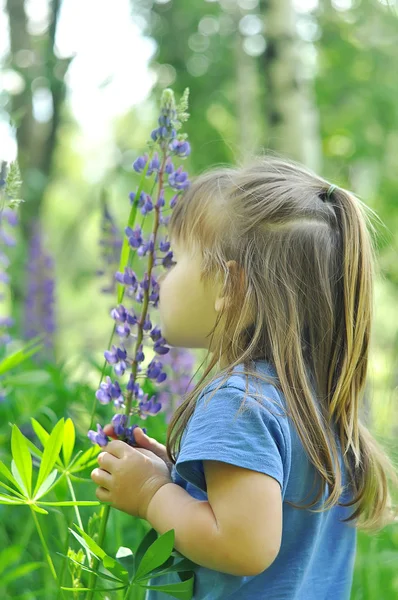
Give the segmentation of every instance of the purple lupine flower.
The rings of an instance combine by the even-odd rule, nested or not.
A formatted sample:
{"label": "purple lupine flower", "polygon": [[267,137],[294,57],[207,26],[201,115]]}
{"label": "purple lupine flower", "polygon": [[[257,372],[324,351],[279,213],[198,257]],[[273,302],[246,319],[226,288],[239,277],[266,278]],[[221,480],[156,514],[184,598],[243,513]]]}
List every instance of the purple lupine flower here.
{"label": "purple lupine flower", "polygon": [[170,175],[171,174],[174,172],[174,166],[172,161],[170,157],[168,157],[165,164],[165,172]]}
{"label": "purple lupine flower", "polygon": [[[174,187],[177,191],[169,205],[175,203],[178,197],[190,184],[186,173],[182,171],[182,166],[175,170],[170,154],[180,159],[190,155],[190,145],[185,139],[186,135],[176,135],[183,121],[187,119],[187,97],[186,93],[177,110],[171,90],[165,90],[162,95],[162,105],[158,123],[159,127],[152,132],[148,145],[151,151],[151,157],[146,153],[134,160],[133,168],[138,174],[145,170],[147,177],[155,174],[155,183],[158,183],[161,164],[166,177],[162,178],[162,185],[154,194],[141,191],[138,198],[134,191],[129,194],[130,201],[145,216],[153,212],[156,226],[150,234],[148,239],[144,239],[142,226],[126,226],[125,233],[129,242],[130,256],[137,254],[140,259],[149,255],[148,267],[142,276],[136,274],[129,266],[124,266],[124,273],[116,272],[115,280],[126,287],[123,293],[144,306],[140,314],[127,305],[127,300],[111,310],[111,317],[116,322],[115,331],[123,341],[123,346],[119,343],[114,344],[103,354],[108,362],[113,365],[116,375],[120,377],[124,375],[127,363],[135,366],[129,376],[127,385],[111,381],[109,376],[95,394],[101,403],[110,403],[113,399],[115,406],[125,408],[125,415],[116,415],[113,421],[116,434],[129,442],[134,443],[133,431],[137,425],[128,426],[129,416],[145,419],[150,415],[156,415],[162,408],[160,397],[155,394],[148,401],[148,396],[136,380],[137,374],[143,370],[145,344],[152,339],[155,358],[151,360],[141,376],[160,384],[168,379],[162,361],[154,359],[170,353],[170,348],[159,327],[154,327],[148,306],[157,307],[159,299],[159,284],[152,269],[158,266],[169,267],[173,254],[170,250],[170,242],[160,237],[159,226],[168,224],[170,217],[162,215],[162,209],[166,206],[165,187]],[[134,325],[138,326],[137,331],[133,331]],[[163,257],[160,253],[167,253]],[[126,390],[123,394],[122,387]],[[153,152],[155,146],[157,151]]]}
{"label": "purple lupine flower", "polygon": [[161,355],[165,355],[166,354],[170,351],[170,347],[165,346],[164,344],[167,343],[165,339],[163,337],[161,338],[155,342],[154,346],[154,350],[157,354]]}
{"label": "purple lupine flower", "polygon": [[154,207],[152,201],[152,200],[149,194],[146,194],[145,196],[145,200],[144,204],[141,209],[140,208],[142,214],[145,215],[152,211]]}
{"label": "purple lupine flower", "polygon": [[193,372],[194,374],[195,357],[192,351],[181,348],[172,347],[167,355],[163,356],[162,361],[169,374],[158,395],[157,400],[162,404],[162,408],[165,414],[166,423],[170,423],[172,416],[177,408],[184,401],[184,396],[192,390],[195,384],[192,380]]}
{"label": "purple lupine flower", "polygon": [[99,445],[99,446],[103,447],[107,445],[109,440],[107,436],[104,432],[100,424],[97,424],[97,432],[90,430],[87,434],[87,435],[92,442]]}
{"label": "purple lupine flower", "polygon": [[121,389],[118,381],[113,382],[109,376],[106,376],[106,381],[101,383],[100,386],[95,395],[101,404],[109,404],[113,400],[120,405],[123,401],[123,397]]}
{"label": "purple lupine flower", "polygon": [[125,267],[124,273],[118,272],[116,272],[115,277],[116,280],[120,283],[124,285],[130,286],[131,289],[135,292],[137,285],[137,278],[135,273],[131,268],[127,267]]}
{"label": "purple lupine flower", "polygon": [[[3,241],[12,239],[12,243],[7,246],[14,245],[15,240],[9,235],[7,239],[6,230],[7,226],[15,227],[18,223],[18,219],[15,212],[7,207],[0,211],[0,237]],[[4,252],[0,251],[0,283],[5,284],[0,287],[0,301],[5,300],[7,287],[10,280],[9,276],[6,272],[6,270],[10,264],[10,260]],[[0,321],[0,346],[5,346],[11,342],[11,336],[7,329],[13,326],[14,320],[8,316],[4,316]],[[6,163],[2,163],[2,181],[4,181],[1,188],[5,188],[6,182]],[[0,202],[3,202],[2,197],[2,193],[0,193]]]}
{"label": "purple lupine flower", "polygon": [[127,367],[127,365],[130,361],[127,357],[127,351],[123,348],[117,347],[113,344],[111,351],[105,351],[104,356],[108,363],[114,366],[114,370],[115,374],[119,376],[123,375]]}
{"label": "purple lupine flower", "polygon": [[[145,199],[145,193],[142,191],[139,198],[138,202],[138,206],[140,207],[144,205]],[[130,203],[133,204],[136,198],[136,193],[134,192],[130,192],[129,197],[130,199]]]}
{"label": "purple lupine flower", "polygon": [[170,150],[182,158],[187,156],[190,154],[191,150],[189,142],[181,140],[178,140],[174,139],[170,144],[169,146]]}
{"label": "purple lupine flower", "polygon": [[159,245],[160,250],[163,252],[167,252],[170,248],[170,242],[165,240],[160,240]]}
{"label": "purple lupine flower", "polygon": [[149,157],[147,153],[146,152],[144,156],[140,156],[134,161],[133,166],[134,170],[139,173],[141,173],[145,167]]}
{"label": "purple lupine flower", "polygon": [[151,166],[152,170],[159,170],[160,166],[160,162],[158,154],[158,152],[155,152],[151,162]]}
{"label": "purple lupine flower", "polygon": [[138,362],[142,362],[145,360],[145,356],[143,352],[143,345],[141,344],[138,349],[137,353],[136,354],[136,361]]}
{"label": "purple lupine flower", "polygon": [[163,365],[161,361],[152,360],[150,364],[148,366],[147,373],[147,377],[156,380],[159,384],[167,378],[167,374],[164,372],[162,372]]}
{"label": "purple lupine flower", "polygon": [[138,248],[143,243],[142,230],[141,228],[138,224],[137,226],[134,230],[130,227],[126,227],[125,229],[125,233],[128,238],[129,242],[129,245],[133,248]]}
{"label": "purple lupine flower", "polygon": [[171,187],[180,190],[185,189],[191,185],[188,179],[187,180],[188,174],[182,171],[183,167],[181,166],[169,176],[168,180]]}
{"label": "purple lupine flower", "polygon": [[162,404],[161,403],[156,401],[156,397],[154,394],[149,401],[139,402],[139,406],[141,413],[141,418],[143,418],[143,415],[148,416],[148,415],[152,416],[157,414],[161,409],[162,408]]}
{"label": "purple lupine flower", "polygon": [[179,196],[179,194],[175,194],[171,200],[170,203],[170,207],[171,209],[174,208],[177,202],[177,200]]}
{"label": "purple lupine flower", "polygon": [[114,431],[117,436],[123,436],[125,431],[125,427],[127,423],[127,415],[118,413],[112,419],[112,424],[114,428]]}
{"label": "purple lupine flower", "polygon": [[54,350],[54,333],[56,328],[55,324],[54,303],[55,305],[54,291],[55,287],[54,276],[54,263],[52,258],[46,249],[47,245],[43,238],[40,222],[37,220],[33,225],[29,248],[29,255],[27,267],[27,286],[25,304],[25,337],[29,339],[33,338],[40,334],[45,334],[45,344],[47,351],[47,355],[53,356]]}

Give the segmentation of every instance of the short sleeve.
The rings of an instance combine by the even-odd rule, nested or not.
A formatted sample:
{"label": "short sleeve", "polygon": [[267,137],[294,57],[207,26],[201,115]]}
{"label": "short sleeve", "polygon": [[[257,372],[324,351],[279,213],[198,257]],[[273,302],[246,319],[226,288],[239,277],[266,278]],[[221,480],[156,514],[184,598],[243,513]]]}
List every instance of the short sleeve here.
{"label": "short sleeve", "polygon": [[[216,460],[266,474],[277,480],[283,491],[284,479],[284,466],[286,451],[286,445],[283,432],[277,418],[272,413],[265,404],[245,394],[244,390],[227,385],[214,392],[206,391],[200,396],[181,440],[181,446],[176,463],[176,471],[183,478],[205,492],[207,491],[203,465],[203,460]],[[243,411],[238,412],[244,399]]]}

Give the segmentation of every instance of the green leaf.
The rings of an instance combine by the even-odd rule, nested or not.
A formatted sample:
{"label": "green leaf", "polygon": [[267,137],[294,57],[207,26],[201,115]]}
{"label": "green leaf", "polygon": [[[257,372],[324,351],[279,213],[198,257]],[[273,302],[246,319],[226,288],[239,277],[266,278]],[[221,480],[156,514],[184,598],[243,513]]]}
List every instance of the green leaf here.
{"label": "green leaf", "polygon": [[14,477],[16,481],[18,489],[21,490],[22,494],[24,498],[28,498],[28,493],[17,468],[14,460],[12,460],[11,463],[11,470]]}
{"label": "green leaf", "polygon": [[4,379],[5,385],[9,385],[14,387],[38,385],[42,385],[48,383],[50,377],[49,373],[43,370],[32,370],[30,371],[25,371],[21,373],[11,375],[7,375]]}
{"label": "green leaf", "polygon": [[[184,558],[176,563],[172,564],[168,564],[168,560],[162,565],[158,568],[150,572],[146,577],[147,579],[152,578],[150,579],[166,574],[176,572],[180,573],[193,571],[199,566],[193,562],[186,558]],[[173,559],[171,556],[171,563],[172,563]]]}
{"label": "green leaf", "polygon": [[63,459],[65,466],[68,466],[72,455],[75,443],[75,428],[72,420],[69,417],[65,422],[64,433],[63,448],[62,446]]}
{"label": "green leaf", "polygon": [[0,504],[7,504],[22,505],[27,503],[23,500],[19,500],[14,497],[15,496],[10,496],[6,494],[2,494],[1,496],[0,494]]}
{"label": "green leaf", "polygon": [[142,559],[139,564],[134,577],[134,581],[141,579],[148,573],[165,562],[170,556],[174,546],[174,528],[160,536],[151,545],[146,551]]}
{"label": "green leaf", "polygon": [[103,579],[117,583],[121,582],[120,581],[120,580],[104,573],[95,571],[86,565],[80,563],[74,559],[70,556],[65,555],[59,552],[56,553],[77,565],[83,570],[84,570],[102,579]]}
{"label": "green leaf", "polygon": [[46,502],[40,501],[39,503],[40,505],[51,506],[97,506],[102,503],[98,501],[62,501]]}
{"label": "green leaf", "polygon": [[39,449],[27,438],[25,438],[28,446],[31,453],[32,454],[41,460],[42,458],[43,452]]}
{"label": "green leaf", "polygon": [[77,461],[73,464],[73,468],[70,469],[70,472],[73,473],[78,472],[87,468],[91,466],[97,462],[96,456],[102,449],[97,445],[91,447],[80,456]]}
{"label": "green leaf", "polygon": [[[62,587],[59,589],[66,591],[73,591],[74,593],[83,592],[94,591],[94,588],[76,588]],[[123,586],[112,588],[106,588],[102,589],[98,588],[95,588],[95,592],[107,592],[120,590],[124,589],[128,586],[124,585]]]}
{"label": "green leaf", "polygon": [[36,512],[40,513],[41,514],[49,514],[48,511],[40,507],[36,504],[32,503],[31,505],[30,503],[30,508]]}
{"label": "green leaf", "polygon": [[75,524],[74,525],[81,535],[88,547],[91,552],[101,559],[103,564],[105,568],[122,581],[128,582],[128,573],[126,569],[115,559],[106,554],[104,550],[85,532]]}
{"label": "green leaf", "polygon": [[40,487],[37,491],[34,496],[35,500],[41,498],[48,490],[52,485],[57,476],[58,470],[54,469],[43,482]]}
{"label": "green leaf", "polygon": [[1,585],[4,586],[12,581],[17,580],[27,574],[41,567],[46,565],[40,562],[32,562],[30,563],[22,564],[10,571],[2,575],[1,581]]}
{"label": "green leaf", "polygon": [[[69,530],[72,534],[82,546],[82,547],[95,557],[95,558],[100,559],[100,555],[99,557],[93,550],[92,551],[86,542],[83,537],[78,534],[70,528],[69,529]],[[104,552],[101,550],[100,548],[101,552]]]}
{"label": "green leaf", "polygon": [[50,435],[42,426],[41,424],[32,417],[31,420],[32,426],[37,436],[43,447],[44,448]]}
{"label": "green leaf", "polygon": [[14,424],[12,428],[11,446],[13,459],[14,459],[17,470],[26,489],[29,497],[31,496],[32,484],[32,458],[25,438],[16,425]]}
{"label": "green leaf", "polygon": [[134,558],[135,560],[135,566],[138,567],[145,553],[151,545],[155,542],[158,537],[158,535],[155,529],[151,528],[146,534],[140,543],[137,550]]}
{"label": "green leaf", "polygon": [[9,486],[3,482],[0,481],[0,487],[1,487],[9,492],[11,492],[16,498],[16,499],[20,498],[21,499],[25,497],[20,493]]}
{"label": "green leaf", "polygon": [[134,569],[135,561],[132,551],[128,548],[120,546],[116,554],[116,557],[123,567],[128,571],[129,577],[132,577],[134,573]]}
{"label": "green leaf", "polygon": [[0,461],[0,473],[6,477],[11,483],[17,487],[19,487],[17,482],[13,475],[2,461]]}
{"label": "green leaf", "polygon": [[25,361],[26,359],[35,354],[43,347],[43,343],[36,345],[41,336],[39,336],[31,341],[31,342],[21,349],[4,358],[0,363],[0,376]]}
{"label": "green leaf", "polygon": [[55,426],[48,439],[45,446],[35,489],[34,494],[35,495],[52,470],[55,463],[59,455],[63,441],[64,429],[64,419],[62,418]]}
{"label": "green leaf", "polygon": [[180,583],[176,583],[166,584],[158,586],[150,586],[142,585],[140,586],[146,589],[150,589],[165,593],[171,596],[180,600],[192,600],[193,594],[194,576],[189,579]]}
{"label": "green leaf", "polygon": [[0,552],[0,575],[6,568],[10,564],[16,562],[22,553],[22,547],[15,545],[13,546],[7,546],[4,550]]}

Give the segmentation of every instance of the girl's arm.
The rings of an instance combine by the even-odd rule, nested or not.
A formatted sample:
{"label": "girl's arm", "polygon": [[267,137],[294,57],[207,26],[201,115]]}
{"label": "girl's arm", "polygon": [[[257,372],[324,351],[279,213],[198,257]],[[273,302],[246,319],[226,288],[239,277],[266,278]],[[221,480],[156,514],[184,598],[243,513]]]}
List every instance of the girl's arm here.
{"label": "girl's arm", "polygon": [[271,477],[261,473],[222,462],[206,460],[204,466],[209,501],[198,501],[181,487],[173,483],[169,483],[161,487],[152,498],[148,506],[145,518],[160,535],[171,529],[175,529],[175,548],[186,557],[201,566],[237,576],[252,576],[257,575],[269,567],[275,559],[279,551],[282,531],[282,504],[280,484]]}

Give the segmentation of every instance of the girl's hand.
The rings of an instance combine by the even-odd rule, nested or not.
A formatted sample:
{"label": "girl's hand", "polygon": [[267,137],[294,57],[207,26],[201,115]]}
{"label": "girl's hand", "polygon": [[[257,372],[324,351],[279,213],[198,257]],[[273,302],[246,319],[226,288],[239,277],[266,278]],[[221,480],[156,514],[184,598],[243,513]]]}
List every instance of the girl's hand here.
{"label": "girl's hand", "polygon": [[99,500],[110,504],[114,507],[131,515],[146,519],[148,506],[155,493],[164,485],[172,482],[169,471],[164,461],[150,451],[145,449],[135,448],[119,440],[115,440],[106,445],[106,450],[98,455],[99,468],[94,469],[91,474],[92,480],[99,486],[96,491],[96,495]]}
{"label": "girl's hand", "polygon": [[[167,453],[166,446],[160,443],[155,439],[147,436],[140,427],[138,427],[133,430],[135,440],[138,446],[144,449],[150,450],[152,452],[164,461],[168,467],[170,474],[172,469],[173,465],[169,458]],[[108,424],[104,426],[104,430],[105,434],[114,439],[118,439],[114,431],[113,425]]]}

